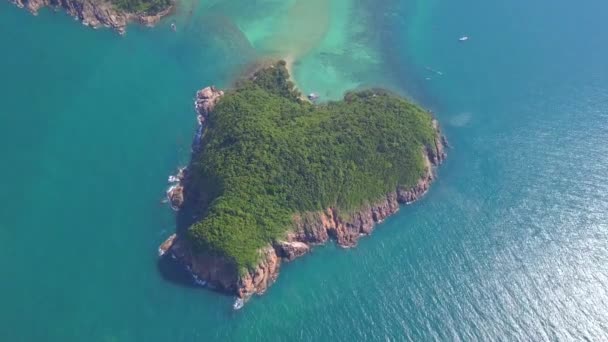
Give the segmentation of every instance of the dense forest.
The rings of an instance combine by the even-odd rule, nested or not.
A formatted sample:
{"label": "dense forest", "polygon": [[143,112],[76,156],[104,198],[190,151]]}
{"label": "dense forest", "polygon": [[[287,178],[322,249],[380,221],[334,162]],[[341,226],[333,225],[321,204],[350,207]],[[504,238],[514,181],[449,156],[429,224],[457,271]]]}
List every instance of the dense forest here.
{"label": "dense forest", "polygon": [[418,106],[382,90],[371,90],[348,93],[342,101],[315,105],[303,99],[289,80],[289,74],[282,61],[275,65],[257,72],[251,79],[241,83],[222,98],[208,119],[201,150],[194,157],[191,169],[202,181],[200,191],[214,198],[203,219],[189,228],[189,236],[199,248],[213,251],[231,259],[242,269],[255,265],[259,257],[258,250],[276,239],[280,239],[292,225],[292,217],[296,212],[321,210],[331,206],[349,212],[394,190],[398,185],[413,186],[424,173],[423,147],[433,145],[435,135],[430,114]]}
{"label": "dense forest", "polygon": [[133,13],[145,13],[149,15],[153,15],[164,10],[170,6],[173,0],[110,0],[113,5],[122,10]]}

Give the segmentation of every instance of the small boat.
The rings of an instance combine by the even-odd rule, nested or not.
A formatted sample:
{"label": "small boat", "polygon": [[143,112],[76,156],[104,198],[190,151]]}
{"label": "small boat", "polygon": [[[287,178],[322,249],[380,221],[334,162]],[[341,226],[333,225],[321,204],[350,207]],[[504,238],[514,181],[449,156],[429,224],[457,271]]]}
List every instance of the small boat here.
{"label": "small boat", "polygon": [[176,31],[176,27],[175,23],[171,23],[171,29],[175,32]]}
{"label": "small boat", "polygon": [[313,92],[314,93],[310,93],[307,97],[310,101],[314,101],[318,99],[319,97],[319,95]]}
{"label": "small boat", "polygon": [[464,42],[469,40],[469,37],[467,36],[463,36],[459,38],[460,43],[461,42]]}
{"label": "small boat", "polygon": [[233,305],[233,309],[236,310],[237,310],[241,309],[244,305],[244,300],[241,298],[237,298],[234,303]]}
{"label": "small boat", "polygon": [[443,74],[443,72],[436,70],[428,66],[426,68],[427,70],[440,76],[444,75]]}

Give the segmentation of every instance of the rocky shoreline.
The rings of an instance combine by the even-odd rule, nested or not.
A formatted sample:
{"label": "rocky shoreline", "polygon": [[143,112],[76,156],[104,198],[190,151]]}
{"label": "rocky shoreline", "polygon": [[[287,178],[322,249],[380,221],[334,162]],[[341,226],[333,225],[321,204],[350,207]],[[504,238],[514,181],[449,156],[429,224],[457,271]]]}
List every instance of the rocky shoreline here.
{"label": "rocky shoreline", "polygon": [[108,2],[97,0],[8,0],[21,8],[25,8],[35,15],[44,7],[52,7],[56,9],[62,8],[71,16],[80,21],[83,25],[95,28],[107,27],[115,30],[121,35],[125,33],[127,24],[131,22],[136,22],[146,26],[153,26],[157,23],[165,16],[169,15],[173,10],[174,5],[169,6],[168,8],[158,13],[151,15],[144,13],[128,13],[115,8],[113,5]]}
{"label": "rocky shoreline", "polygon": [[[409,204],[421,198],[428,190],[435,177],[434,169],[443,162],[446,157],[447,142],[441,134],[437,121],[433,120],[436,136],[434,145],[422,151],[426,164],[426,172],[414,187],[399,187],[374,203],[362,206],[359,210],[347,213],[334,208],[328,208],[324,211],[299,213],[293,216],[293,227],[283,240],[269,244],[260,251],[260,263],[254,268],[242,273],[228,260],[220,256],[196,251],[184,235],[179,231],[168,238],[159,248],[159,256],[173,258],[186,269],[198,283],[204,284],[215,290],[236,296],[240,304],[255,294],[263,294],[278,277],[281,263],[285,261],[291,261],[310,252],[313,246],[325,243],[332,238],[341,246],[346,248],[355,246],[361,236],[370,235],[377,224],[398,211],[401,204]],[[204,128],[205,120],[224,93],[212,87],[208,87],[197,92],[195,106],[198,116],[199,127],[193,143],[193,152],[195,153]],[[179,179],[179,183],[172,187],[179,190],[168,192],[168,197],[173,207],[178,209],[184,205],[184,193],[188,192],[188,174],[186,170]]]}

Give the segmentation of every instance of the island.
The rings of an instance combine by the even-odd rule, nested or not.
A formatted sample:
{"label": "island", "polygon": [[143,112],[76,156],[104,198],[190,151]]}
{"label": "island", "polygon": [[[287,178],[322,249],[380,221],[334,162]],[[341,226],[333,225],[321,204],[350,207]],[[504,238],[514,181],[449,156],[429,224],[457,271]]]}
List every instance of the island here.
{"label": "island", "polygon": [[152,26],[158,22],[161,18],[171,13],[174,4],[173,0],[9,0],[21,8],[25,8],[34,14],[38,13],[39,9],[46,7],[63,8],[68,14],[81,21],[83,25],[95,28],[104,27],[109,27],[124,35],[126,31],[126,27],[129,22],[138,22],[147,26]]}
{"label": "island", "polygon": [[174,183],[168,192],[170,203],[178,211],[177,231],[159,247],[160,258],[169,258],[188,271],[196,282],[222,292],[234,295],[241,304],[255,294],[262,294],[277,279],[282,261],[292,260],[310,252],[312,247],[332,239],[344,247],[354,247],[360,237],[372,233],[375,225],[399,210],[401,204],[411,203],[424,195],[435,177],[435,167],[445,159],[446,142],[437,122],[430,112],[407,100],[385,90],[373,89],[347,93],[341,101],[315,104],[302,96],[291,81],[285,62],[281,61],[261,69],[226,92],[210,87],[198,91],[195,102],[199,125],[192,146],[191,163],[169,179]]}

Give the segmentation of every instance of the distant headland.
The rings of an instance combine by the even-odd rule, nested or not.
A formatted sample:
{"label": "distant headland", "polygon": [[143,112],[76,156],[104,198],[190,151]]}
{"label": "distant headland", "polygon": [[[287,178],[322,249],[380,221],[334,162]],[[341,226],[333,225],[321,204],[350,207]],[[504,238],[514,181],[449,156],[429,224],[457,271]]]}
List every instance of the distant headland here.
{"label": "distant headland", "polygon": [[194,140],[191,163],[170,179],[174,184],[167,193],[172,206],[177,210],[177,233],[168,238],[158,249],[162,258],[172,258],[189,272],[197,283],[237,296],[237,307],[254,294],[261,294],[277,279],[282,261],[289,261],[308,253],[313,246],[333,239],[342,247],[354,247],[361,236],[370,234],[376,224],[398,211],[400,204],[409,204],[425,194],[434,178],[434,168],[444,160],[446,143],[437,123],[429,112],[410,102],[386,91],[376,89],[347,93],[343,100],[324,104],[313,104],[301,95],[290,80],[285,61],[261,69],[226,93],[213,87],[208,87],[198,91],[195,103],[199,126]]}
{"label": "distant headland", "polygon": [[174,6],[174,0],[8,0],[21,8],[25,8],[34,14],[38,13],[39,9],[46,7],[62,8],[70,15],[82,22],[84,26],[89,26],[94,28],[107,27],[111,28],[123,35],[126,31],[126,27],[129,22],[136,22],[148,26],[153,26],[163,17],[171,13]]}

